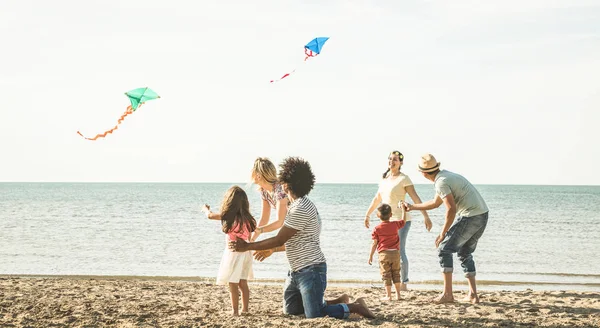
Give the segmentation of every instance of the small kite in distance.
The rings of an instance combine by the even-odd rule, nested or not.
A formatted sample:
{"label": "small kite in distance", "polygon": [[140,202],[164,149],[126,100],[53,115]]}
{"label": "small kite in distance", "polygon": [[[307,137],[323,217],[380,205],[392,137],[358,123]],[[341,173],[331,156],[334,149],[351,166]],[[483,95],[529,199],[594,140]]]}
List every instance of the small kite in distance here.
{"label": "small kite in distance", "polygon": [[[312,40],[304,46],[305,53],[305,57],[304,61],[305,63],[307,59],[311,57],[315,57],[320,54],[322,48],[325,43],[329,38],[330,37],[318,37]],[[296,69],[295,69],[289,73],[284,74],[282,77],[276,80],[271,80],[270,83],[277,82],[287,77],[293,73],[294,73]]]}

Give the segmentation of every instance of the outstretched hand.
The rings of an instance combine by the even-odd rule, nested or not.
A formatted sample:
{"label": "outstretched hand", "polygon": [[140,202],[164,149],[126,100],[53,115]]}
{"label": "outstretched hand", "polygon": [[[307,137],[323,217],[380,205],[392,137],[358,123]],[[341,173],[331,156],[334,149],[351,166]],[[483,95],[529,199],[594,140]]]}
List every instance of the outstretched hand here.
{"label": "outstretched hand", "polygon": [[201,209],[201,211],[207,215],[208,215],[209,212],[210,214],[210,206],[208,204],[204,204]]}
{"label": "outstretched hand", "polygon": [[404,211],[408,212],[412,210],[413,210],[413,205],[409,203],[402,201],[401,200],[401,205]]}
{"label": "outstretched hand", "polygon": [[240,238],[238,237],[237,236],[235,241],[231,241],[228,243],[229,247],[232,251],[239,252],[244,252],[248,250],[248,243]]}
{"label": "outstretched hand", "polygon": [[263,250],[254,252],[253,257],[254,255],[254,259],[260,262],[265,261],[263,260],[269,257],[274,253],[274,249],[269,249],[267,250]]}

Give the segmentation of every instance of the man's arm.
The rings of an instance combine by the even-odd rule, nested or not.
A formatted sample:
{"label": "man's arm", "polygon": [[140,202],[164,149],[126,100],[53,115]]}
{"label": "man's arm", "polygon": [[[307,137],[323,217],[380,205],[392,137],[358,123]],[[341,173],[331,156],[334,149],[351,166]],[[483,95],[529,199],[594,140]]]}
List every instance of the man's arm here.
{"label": "man's arm", "polygon": [[267,258],[271,256],[274,252],[281,252],[285,251],[285,245],[281,246],[267,250],[255,251],[253,257],[254,255],[255,260],[262,262],[263,261]]}
{"label": "man's arm", "polygon": [[446,208],[445,219],[445,223],[442,229],[442,233],[445,234],[449,229],[454,221],[456,213],[456,206],[454,198],[452,194],[450,194],[443,198],[443,202]]}
{"label": "man's arm", "polygon": [[229,248],[234,250],[238,252],[242,252],[250,250],[263,250],[281,247],[292,237],[296,234],[298,230],[293,229],[288,227],[289,226],[284,225],[279,231],[277,235],[271,238],[266,239],[259,242],[248,243],[238,238],[236,241],[229,241]]}
{"label": "man's arm", "polygon": [[443,202],[446,208],[445,218],[445,222],[442,230],[439,235],[436,239],[436,247],[440,247],[439,246],[445,235],[452,225],[454,221],[456,213],[456,204],[454,198],[452,194],[448,194],[447,196],[443,198]]}
{"label": "man's arm", "polygon": [[412,210],[418,210],[425,211],[434,209],[439,207],[444,201],[436,194],[435,198],[431,200],[424,203],[418,204],[409,204],[405,203],[409,211]]}

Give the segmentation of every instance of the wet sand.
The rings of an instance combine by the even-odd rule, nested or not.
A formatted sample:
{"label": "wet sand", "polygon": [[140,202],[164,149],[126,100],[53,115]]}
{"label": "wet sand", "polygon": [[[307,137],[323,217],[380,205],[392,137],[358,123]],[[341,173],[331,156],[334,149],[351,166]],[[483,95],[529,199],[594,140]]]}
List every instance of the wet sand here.
{"label": "wet sand", "polygon": [[[0,327],[308,327],[437,327],[600,327],[600,293],[567,291],[480,291],[481,304],[475,305],[464,302],[440,305],[432,304],[429,300],[437,295],[439,291],[421,290],[412,290],[403,293],[403,300],[381,301],[383,287],[329,287],[325,295],[327,299],[337,297],[344,293],[349,294],[352,300],[363,296],[375,315],[376,319],[365,319],[353,315],[345,320],[330,318],[308,319],[296,316],[283,315],[281,309],[282,285],[250,284],[250,315],[232,317],[228,289],[224,286],[218,286],[209,281],[187,281],[135,278],[97,278],[69,277],[43,278],[15,277],[0,277]],[[464,292],[455,292],[455,299],[459,300],[464,297]]]}

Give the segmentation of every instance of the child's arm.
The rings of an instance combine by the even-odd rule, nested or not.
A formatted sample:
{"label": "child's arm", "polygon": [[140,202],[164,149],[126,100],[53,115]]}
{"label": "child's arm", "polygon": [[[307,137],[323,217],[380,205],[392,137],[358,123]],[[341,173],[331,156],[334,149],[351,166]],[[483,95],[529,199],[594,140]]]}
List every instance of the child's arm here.
{"label": "child's arm", "polygon": [[373,256],[376,250],[378,243],[378,241],[374,239],[372,243],[369,257],[368,264],[370,265],[372,264]]}
{"label": "child's arm", "polygon": [[210,206],[206,204],[204,204],[202,208],[202,212],[206,215],[208,219],[215,220],[221,220],[221,216],[220,213],[214,213],[210,211]]}

